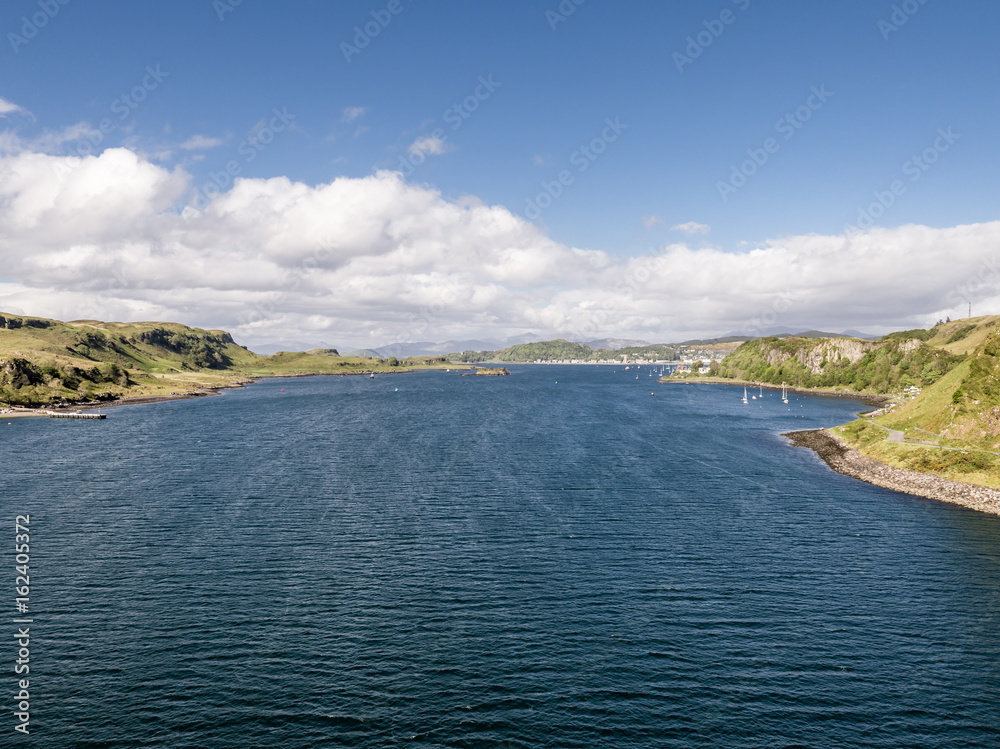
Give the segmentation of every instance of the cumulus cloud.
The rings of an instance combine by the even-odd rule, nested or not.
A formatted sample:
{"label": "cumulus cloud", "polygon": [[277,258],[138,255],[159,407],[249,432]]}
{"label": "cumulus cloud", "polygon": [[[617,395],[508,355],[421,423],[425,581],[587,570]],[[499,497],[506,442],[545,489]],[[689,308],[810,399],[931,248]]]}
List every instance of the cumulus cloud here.
{"label": "cumulus cloud", "polygon": [[698,234],[708,234],[710,230],[709,225],[702,224],[691,221],[672,226],[671,229],[680,231],[687,235]]}
{"label": "cumulus cloud", "polygon": [[222,145],[223,139],[196,134],[179,145],[182,150],[207,150]]}
{"label": "cumulus cloud", "polygon": [[610,335],[667,341],[737,330],[753,333],[778,324],[841,329],[927,325],[943,314],[959,315],[971,297],[978,312],[1000,311],[1000,221],[941,229],[911,225],[845,236],[791,236],[734,252],[675,243],[641,256],[621,257],[559,243],[503,206],[485,205],[473,198],[450,200],[389,170],[312,186],[285,178],[243,179],[199,209],[180,205],[192,181],[181,168],[168,170],[123,147],[81,158],[25,150],[0,156],[0,310],[68,319],[162,319],[228,329],[249,346],[288,339],[378,346],[395,340],[428,340],[509,335],[529,331],[545,337],[593,338]]}

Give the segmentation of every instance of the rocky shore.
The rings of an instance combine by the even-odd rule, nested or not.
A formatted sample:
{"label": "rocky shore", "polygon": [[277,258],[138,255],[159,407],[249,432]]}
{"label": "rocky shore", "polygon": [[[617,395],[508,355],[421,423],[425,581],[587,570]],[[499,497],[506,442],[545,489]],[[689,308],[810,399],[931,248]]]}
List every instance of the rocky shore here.
{"label": "rocky shore", "polygon": [[838,437],[824,429],[790,432],[782,435],[790,440],[793,445],[812,449],[835,471],[887,489],[952,503],[991,514],[1000,515],[1000,491],[965,483],[911,470],[897,468],[866,457]]}

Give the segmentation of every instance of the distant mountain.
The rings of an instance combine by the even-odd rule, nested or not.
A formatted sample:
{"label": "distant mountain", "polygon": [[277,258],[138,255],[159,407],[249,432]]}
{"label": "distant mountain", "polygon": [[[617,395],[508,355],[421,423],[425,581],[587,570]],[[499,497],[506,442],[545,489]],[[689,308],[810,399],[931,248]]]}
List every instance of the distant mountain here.
{"label": "distant mountain", "polygon": [[684,341],[676,345],[687,346],[706,346],[718,344],[735,343],[747,340],[746,336],[731,335],[723,337],[708,339],[693,339]]}
{"label": "distant mountain", "polygon": [[493,347],[494,341],[468,340],[466,341],[450,341],[442,343],[434,342],[398,342],[372,349],[383,358],[394,356],[401,358],[411,356],[434,355],[440,355],[458,350],[489,348]]}
{"label": "distant mountain", "polygon": [[384,356],[378,351],[370,349],[359,349],[347,353],[344,357],[353,358],[370,358],[377,359],[388,358],[388,356]]}
{"label": "distant mountain", "polygon": [[630,347],[638,347],[654,345],[647,341],[615,338],[604,338],[579,342],[595,350],[604,349],[617,350]]}
{"label": "distant mountain", "polygon": [[785,338],[789,337],[812,338],[859,338],[867,340],[874,340],[879,337],[853,330],[845,331],[841,333],[833,333],[813,329],[804,331],[796,330],[786,327],[770,327],[756,330],[754,334],[743,331],[735,331],[727,333],[723,336],[714,340],[718,342],[740,340],[751,340],[764,337],[774,337]]}
{"label": "distant mountain", "polygon": [[262,344],[255,344],[253,350],[257,353],[267,356],[272,355],[280,351],[304,351],[311,350],[315,348],[330,349],[337,348],[334,346],[324,342],[309,342],[289,340],[273,342]]}
{"label": "distant mountain", "polygon": [[453,352],[497,350],[520,344],[540,342],[545,339],[531,333],[526,333],[504,339],[466,340],[452,340],[441,343],[435,342],[397,342],[373,349],[383,358],[394,356],[400,358],[412,356],[435,355],[441,355]]}
{"label": "distant mountain", "polygon": [[840,333],[833,333],[816,330],[808,330],[790,334],[784,337],[813,338],[823,339],[826,338],[836,338],[853,337]]}

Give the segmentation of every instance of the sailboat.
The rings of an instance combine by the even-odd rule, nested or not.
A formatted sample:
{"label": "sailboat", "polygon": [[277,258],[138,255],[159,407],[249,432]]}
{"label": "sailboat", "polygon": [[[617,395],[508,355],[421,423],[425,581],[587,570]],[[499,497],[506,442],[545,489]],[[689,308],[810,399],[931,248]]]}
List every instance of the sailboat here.
{"label": "sailboat", "polygon": [[745,386],[744,390],[743,403],[747,405],[748,401],[747,390]]}
{"label": "sailboat", "polygon": [[788,402],[786,387],[785,383],[783,381],[782,386],[782,399],[783,403],[787,404]]}

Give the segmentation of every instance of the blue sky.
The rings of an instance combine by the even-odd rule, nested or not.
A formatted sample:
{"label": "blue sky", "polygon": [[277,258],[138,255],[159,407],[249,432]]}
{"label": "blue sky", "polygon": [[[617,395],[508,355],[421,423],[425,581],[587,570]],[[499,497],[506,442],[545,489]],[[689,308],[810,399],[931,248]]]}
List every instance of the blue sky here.
{"label": "blue sky", "polygon": [[[381,170],[402,170],[406,184],[440,192],[443,201],[461,201],[466,195],[532,220],[543,237],[566,247],[599,252],[621,264],[672,244],[733,254],[787,237],[832,236],[856,225],[878,195],[896,194],[872,224],[888,229],[912,224],[941,229],[996,220],[1000,4],[985,2],[762,2],[517,2],[287,2],[190,0],[150,3],[12,0],[0,11],[2,99],[20,110],[5,117],[21,148],[56,156],[84,155],[66,130],[82,122],[93,131],[105,117],[114,123],[95,151],[124,146],[158,168],[183,171],[187,182],[173,199],[177,211],[232,161],[243,179],[285,178],[314,187],[340,178],[363,179]],[[276,109],[295,117],[248,161],[247,141],[271,120]],[[362,48],[346,51],[365,24],[379,32]],[[528,209],[547,185],[559,195],[537,213]],[[147,81],[143,101],[123,104],[123,96]],[[947,307],[924,303],[908,313],[930,315]],[[619,332],[642,333],[648,322],[612,326]],[[31,39],[23,19],[47,20]],[[906,314],[901,308],[877,323],[889,325]],[[913,165],[929,149],[933,164]],[[504,331],[534,327],[510,321]],[[9,271],[0,276],[23,283],[26,279]]]}

